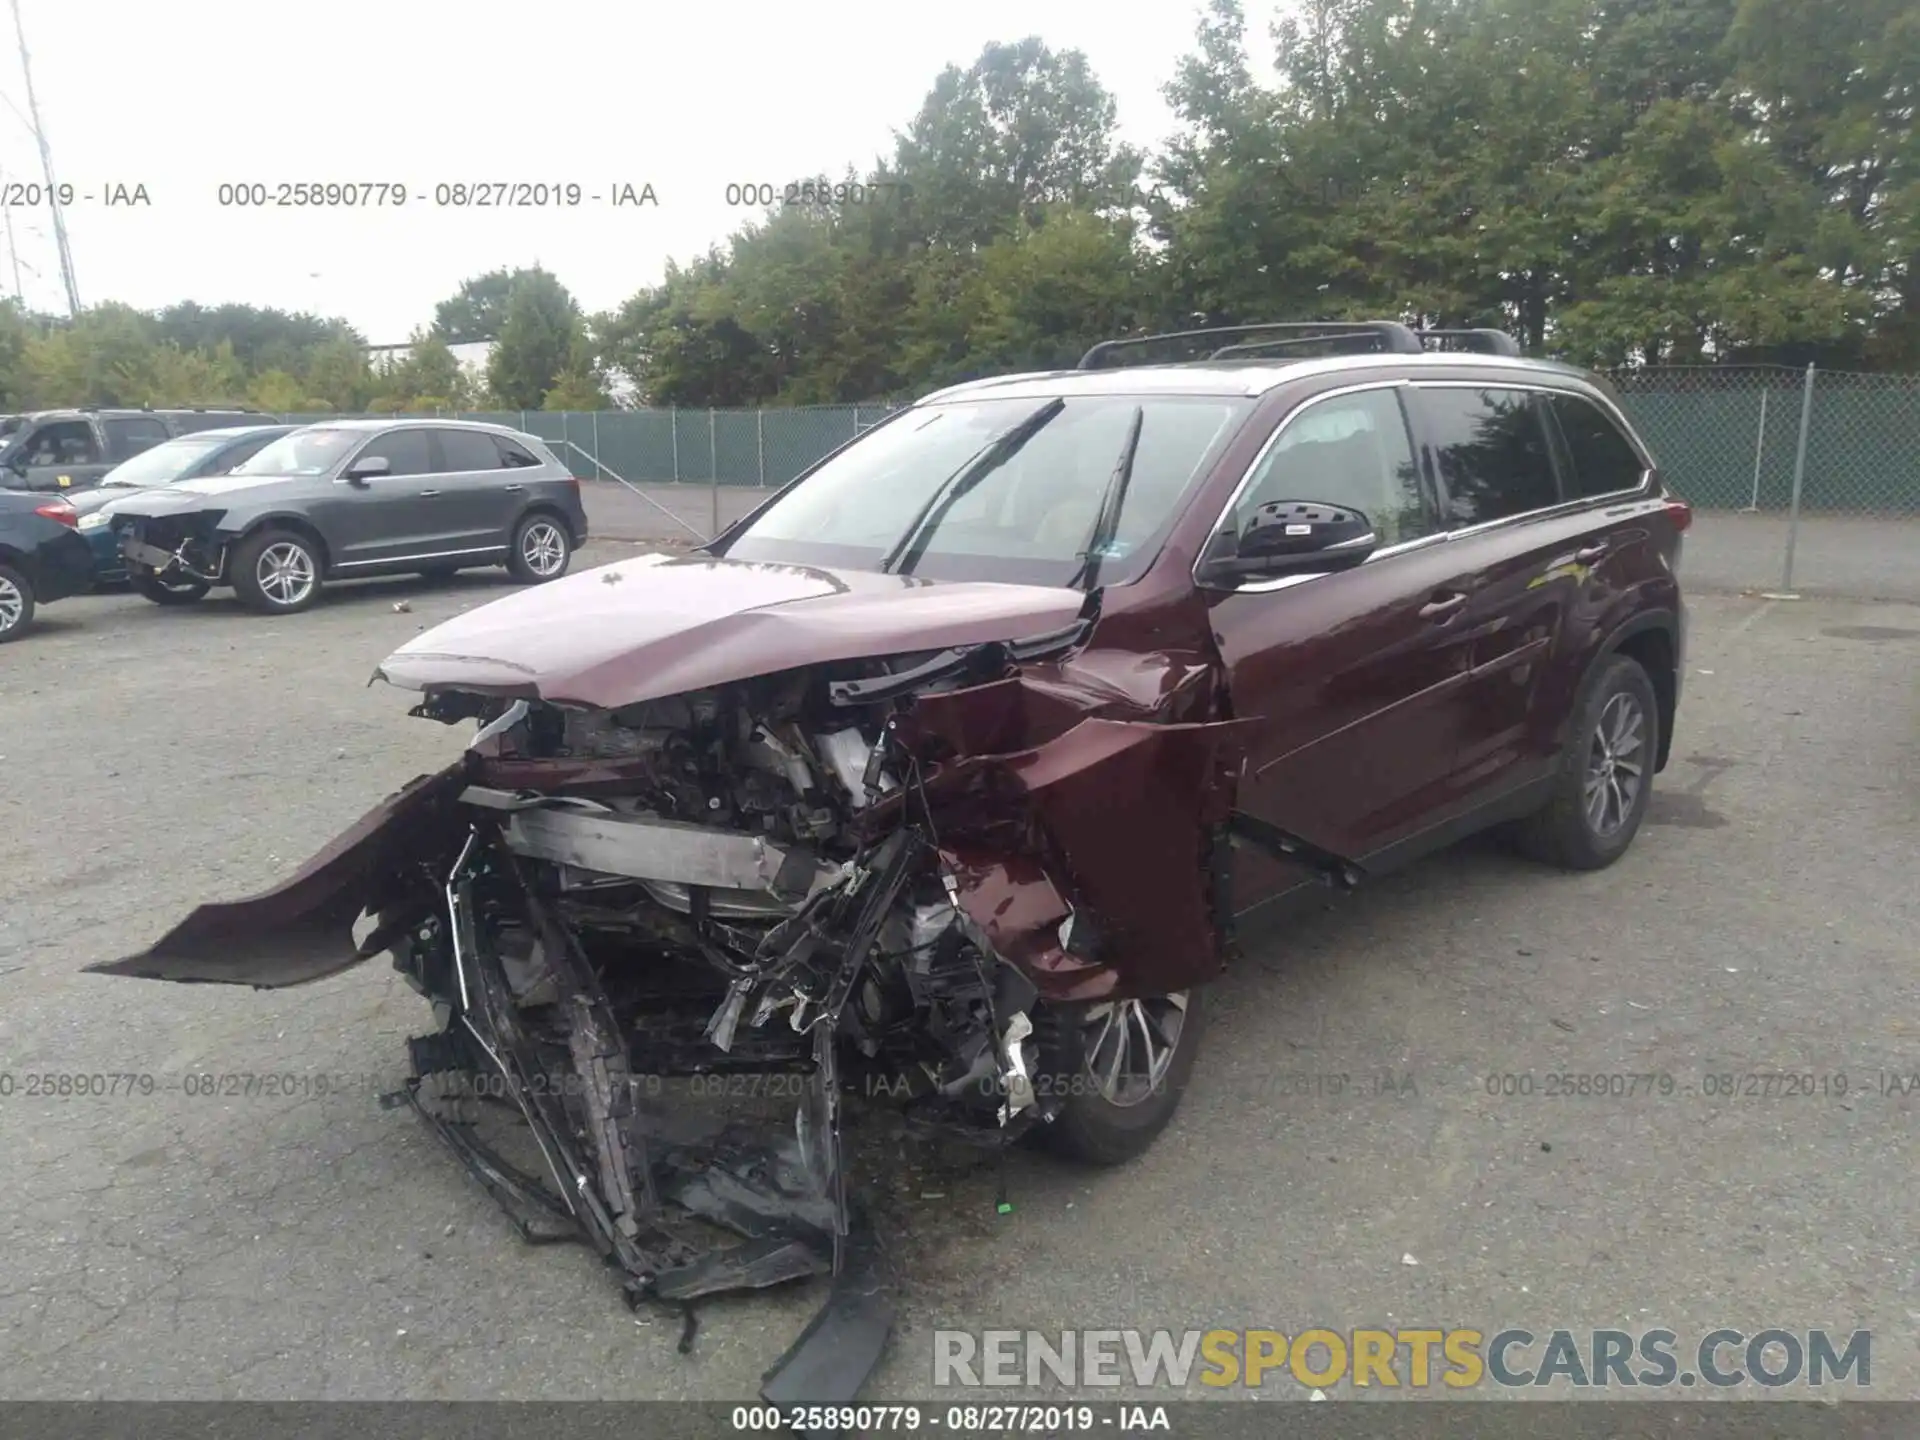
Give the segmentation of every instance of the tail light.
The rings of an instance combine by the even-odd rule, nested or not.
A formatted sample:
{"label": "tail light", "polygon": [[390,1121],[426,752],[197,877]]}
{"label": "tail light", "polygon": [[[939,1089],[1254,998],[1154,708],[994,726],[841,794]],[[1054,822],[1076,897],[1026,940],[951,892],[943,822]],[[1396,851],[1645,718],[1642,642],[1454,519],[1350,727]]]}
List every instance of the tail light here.
{"label": "tail light", "polygon": [[79,514],[70,503],[62,500],[54,500],[36,507],[34,513],[70,528],[78,528]]}
{"label": "tail light", "polygon": [[1689,503],[1676,498],[1669,498],[1664,508],[1676,531],[1685,532],[1690,525],[1694,514]]}

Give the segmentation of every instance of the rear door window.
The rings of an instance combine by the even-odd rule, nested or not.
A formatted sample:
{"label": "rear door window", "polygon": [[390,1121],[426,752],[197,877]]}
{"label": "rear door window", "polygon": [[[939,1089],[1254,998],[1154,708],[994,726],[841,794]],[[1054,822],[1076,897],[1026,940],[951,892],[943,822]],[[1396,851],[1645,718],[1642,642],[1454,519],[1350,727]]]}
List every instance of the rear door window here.
{"label": "rear door window", "polygon": [[437,431],[440,450],[439,470],[444,473],[487,471],[502,468],[499,450],[491,436],[483,432],[451,429]]}
{"label": "rear door window", "polygon": [[1419,418],[1442,492],[1448,528],[1457,529],[1516,516],[1558,504],[1561,499],[1540,398],[1532,392],[1494,387],[1415,387]]}
{"label": "rear door window", "polygon": [[1590,400],[1575,395],[1555,394],[1547,402],[1559,426],[1571,464],[1570,483],[1575,493],[1583,497],[1598,496],[1636,488],[1642,483],[1646,467],[1642,459],[1615,421]]}
{"label": "rear door window", "polygon": [[102,423],[108,449],[108,460],[116,462],[125,460],[171,438],[165,424],[158,419],[138,418],[107,418]]}

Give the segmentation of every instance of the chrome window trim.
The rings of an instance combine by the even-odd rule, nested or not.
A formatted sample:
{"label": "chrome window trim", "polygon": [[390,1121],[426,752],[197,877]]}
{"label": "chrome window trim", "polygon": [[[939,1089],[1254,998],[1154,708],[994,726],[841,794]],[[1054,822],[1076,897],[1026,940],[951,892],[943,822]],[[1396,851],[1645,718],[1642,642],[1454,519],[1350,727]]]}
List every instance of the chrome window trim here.
{"label": "chrome window trim", "polygon": [[[1362,382],[1312,395],[1290,410],[1251,461],[1206,535],[1209,544],[1237,504],[1268,454],[1295,418],[1320,402],[1379,389],[1438,389],[1517,390],[1543,395],[1561,394],[1595,403],[1615,424],[1644,465],[1639,483],[1633,487],[1572,499],[1469,526],[1446,528],[1444,514],[1439,516],[1443,528],[1435,533],[1374,551],[1361,565],[1367,565],[1414,550],[1515,525],[1652,496],[1653,458],[1625,415],[1607,396],[1571,385],[1516,377],[1491,380],[1397,378]],[[1212,593],[1251,594],[1271,593],[1340,571],[1298,572],[1268,580],[1250,582]],[[1189,576],[1197,588],[1212,590],[1198,581],[1200,559],[1197,555]],[[1416,451],[1421,448],[1417,434],[1409,432]]]}
{"label": "chrome window trim", "polygon": [[1415,380],[1407,382],[1414,389],[1498,389],[1524,391],[1542,395],[1564,395],[1597,404],[1616,425],[1642,463],[1641,477],[1637,485],[1592,496],[1583,496],[1468,527],[1461,527],[1447,532],[1453,534],[1474,533],[1493,526],[1555,513],[1577,507],[1608,503],[1620,497],[1650,494],[1652,475],[1657,466],[1624,414],[1604,396],[1567,385],[1516,381]]}
{"label": "chrome window trim", "polygon": [[469,555],[494,554],[503,552],[507,547],[503,545],[489,546],[431,552],[424,552],[380,559],[338,562],[331,568],[338,570],[371,566],[396,564]]}

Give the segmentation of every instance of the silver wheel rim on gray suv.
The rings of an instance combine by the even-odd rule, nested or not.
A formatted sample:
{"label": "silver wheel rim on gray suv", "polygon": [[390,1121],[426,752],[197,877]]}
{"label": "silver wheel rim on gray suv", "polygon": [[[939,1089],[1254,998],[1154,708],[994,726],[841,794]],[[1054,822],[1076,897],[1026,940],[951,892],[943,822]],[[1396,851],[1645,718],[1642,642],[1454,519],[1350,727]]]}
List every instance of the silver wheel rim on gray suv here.
{"label": "silver wheel rim on gray suv", "polygon": [[1586,818],[1595,836],[1605,839],[1618,833],[1632,812],[1644,780],[1646,740],[1645,714],[1637,697],[1623,691],[1610,697],[1592,734],[1583,788]]}
{"label": "silver wheel rim on gray suv", "polygon": [[256,565],[256,580],[262,593],[276,605],[289,606],[302,602],[311,592],[316,581],[312,557],[301,545],[284,540],[267,547],[261,554]]}
{"label": "silver wheel rim on gray suv", "polygon": [[1188,995],[1183,990],[1160,998],[1094,1003],[1083,1012],[1080,1023],[1085,1070],[1103,1098],[1115,1106],[1131,1108],[1161,1090],[1174,1057],[1185,1022]]}
{"label": "silver wheel rim on gray suv", "polygon": [[557,574],[563,565],[566,557],[566,541],[554,523],[542,520],[528,526],[522,537],[521,548],[522,559],[530,572],[544,577]]}
{"label": "silver wheel rim on gray suv", "polygon": [[25,597],[13,581],[0,574],[0,634],[8,633],[19,624],[25,610]]}

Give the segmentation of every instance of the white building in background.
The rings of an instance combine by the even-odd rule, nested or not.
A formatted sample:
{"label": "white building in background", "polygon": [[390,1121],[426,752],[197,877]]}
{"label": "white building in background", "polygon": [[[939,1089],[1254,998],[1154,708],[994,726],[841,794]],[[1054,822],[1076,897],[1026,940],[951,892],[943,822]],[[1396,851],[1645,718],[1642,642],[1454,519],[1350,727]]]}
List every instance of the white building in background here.
{"label": "white building in background", "polygon": [[[448,348],[466,373],[477,380],[484,380],[487,362],[493,347],[491,340],[452,345]],[[374,371],[382,373],[404,362],[412,352],[411,344],[369,346],[369,362]]]}
{"label": "white building in background", "polygon": [[[485,386],[487,365],[494,342],[480,341],[453,345],[448,347],[458,363],[476,386]],[[411,352],[411,344],[369,346],[370,366],[378,373],[404,362]],[[625,407],[631,403],[635,388],[625,376],[614,374],[605,378],[607,392],[618,406]]]}

